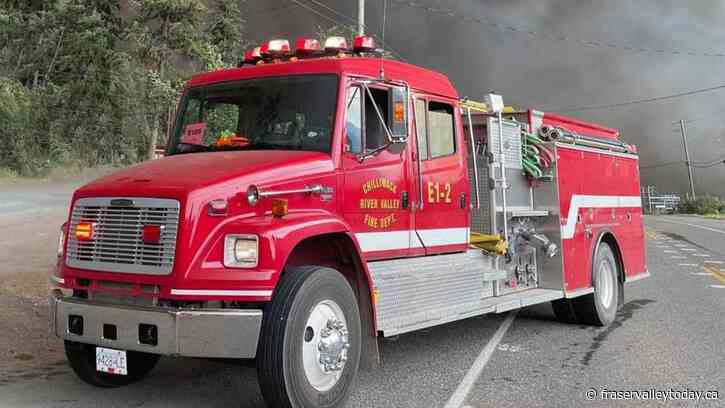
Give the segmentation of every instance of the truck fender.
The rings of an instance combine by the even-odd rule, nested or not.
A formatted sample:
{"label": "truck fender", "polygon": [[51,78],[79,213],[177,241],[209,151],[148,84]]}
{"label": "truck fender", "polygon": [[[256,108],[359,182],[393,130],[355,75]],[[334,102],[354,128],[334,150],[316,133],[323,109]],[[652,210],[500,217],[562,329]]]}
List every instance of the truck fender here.
{"label": "truck fender", "polygon": [[269,230],[265,233],[274,243],[274,251],[279,255],[278,262],[280,274],[276,276],[275,285],[290,266],[317,265],[330,267],[339,271],[347,278],[357,295],[363,332],[367,334],[363,339],[362,362],[364,367],[372,368],[379,365],[379,354],[377,344],[376,312],[375,308],[373,283],[357,239],[346,222],[335,215],[315,213],[306,215],[296,214],[278,228]]}
{"label": "truck fender", "polygon": [[[614,253],[618,266],[618,279],[621,286],[624,283],[625,279],[623,254],[622,253],[621,248],[614,232],[607,228],[602,228],[598,233],[590,252],[591,254],[588,264],[589,265],[587,273],[588,273],[591,284],[593,288],[592,263],[596,256],[596,253],[599,247],[600,243],[605,242],[610,245]],[[620,307],[623,302],[623,294],[621,290],[619,291],[620,296],[618,300]]]}

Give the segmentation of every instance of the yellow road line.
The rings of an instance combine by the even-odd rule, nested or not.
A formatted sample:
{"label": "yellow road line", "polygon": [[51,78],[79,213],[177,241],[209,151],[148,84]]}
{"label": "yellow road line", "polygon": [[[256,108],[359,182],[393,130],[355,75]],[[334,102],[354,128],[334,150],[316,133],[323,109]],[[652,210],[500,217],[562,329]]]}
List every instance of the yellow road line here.
{"label": "yellow road line", "polygon": [[725,273],[719,271],[719,268],[710,266],[703,266],[703,267],[706,271],[711,273],[714,278],[725,284]]}
{"label": "yellow road line", "polygon": [[649,237],[653,239],[657,239],[657,235],[655,230],[647,229],[646,228],[646,233]]}

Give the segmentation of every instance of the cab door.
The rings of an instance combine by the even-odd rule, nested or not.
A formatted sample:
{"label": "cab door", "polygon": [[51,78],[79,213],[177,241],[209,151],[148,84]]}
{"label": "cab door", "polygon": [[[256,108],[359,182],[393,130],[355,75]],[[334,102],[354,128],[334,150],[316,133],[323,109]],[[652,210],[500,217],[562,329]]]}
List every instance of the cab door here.
{"label": "cab door", "polygon": [[376,259],[409,256],[411,229],[411,219],[409,186],[410,178],[409,163],[409,149],[405,148],[400,152],[385,148],[388,138],[381,120],[388,122],[390,89],[383,86],[368,85],[367,90],[361,83],[351,82],[346,90],[345,126],[343,140],[342,166],[344,174],[343,216],[352,228],[366,259]]}
{"label": "cab door", "polygon": [[418,94],[414,100],[414,116],[418,157],[416,163],[419,167],[416,197],[417,201],[414,222],[415,235],[411,244],[412,248],[423,247],[427,255],[441,253],[462,251],[467,248],[469,237],[469,186],[467,180],[466,154],[458,105],[452,101]]}

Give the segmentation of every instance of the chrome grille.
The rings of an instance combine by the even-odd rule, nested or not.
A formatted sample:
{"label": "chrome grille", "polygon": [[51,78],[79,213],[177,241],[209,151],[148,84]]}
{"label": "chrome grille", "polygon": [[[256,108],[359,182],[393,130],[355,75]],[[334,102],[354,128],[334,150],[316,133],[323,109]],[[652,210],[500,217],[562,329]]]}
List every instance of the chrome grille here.
{"label": "chrome grille", "polygon": [[[70,223],[66,262],[68,266],[100,271],[162,275],[172,273],[179,220],[179,202],[175,200],[146,198],[85,198],[77,200],[73,208]],[[89,241],[78,241],[74,232],[78,223],[93,223],[93,239]],[[161,235],[158,243],[143,242],[142,235],[143,226],[154,225],[161,227]]]}

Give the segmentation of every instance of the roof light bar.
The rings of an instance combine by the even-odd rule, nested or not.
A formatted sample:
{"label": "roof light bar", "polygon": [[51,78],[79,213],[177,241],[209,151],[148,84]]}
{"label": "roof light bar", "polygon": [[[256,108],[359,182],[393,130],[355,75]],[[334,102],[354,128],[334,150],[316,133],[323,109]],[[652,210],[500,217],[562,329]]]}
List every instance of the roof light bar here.
{"label": "roof light bar", "polygon": [[353,44],[353,51],[357,53],[364,52],[373,52],[377,51],[375,42],[373,37],[364,35],[355,37]]}

